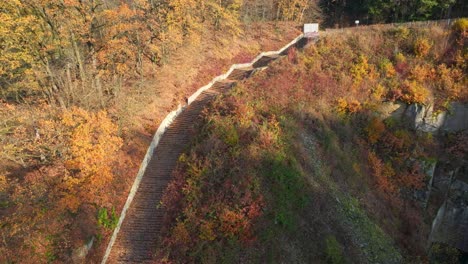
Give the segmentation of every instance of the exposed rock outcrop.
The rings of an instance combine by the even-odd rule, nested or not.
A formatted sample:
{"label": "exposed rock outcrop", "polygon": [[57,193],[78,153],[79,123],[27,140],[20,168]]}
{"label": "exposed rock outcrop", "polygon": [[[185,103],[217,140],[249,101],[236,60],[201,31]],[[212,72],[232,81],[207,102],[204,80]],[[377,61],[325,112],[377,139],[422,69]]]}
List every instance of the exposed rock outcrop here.
{"label": "exposed rock outcrop", "polygon": [[450,132],[455,131],[457,131],[468,130],[468,104],[454,103],[452,103],[450,107],[449,114],[447,114],[442,129]]}
{"label": "exposed rock outcrop", "polygon": [[449,171],[444,174],[444,170],[439,170],[434,179],[438,181],[433,181],[431,187],[434,191],[434,195],[444,196],[443,203],[438,212],[434,220],[430,237],[430,242],[441,242],[450,245],[466,252],[468,252],[468,166],[465,165],[453,171]]}
{"label": "exposed rock outcrop", "polygon": [[85,262],[85,258],[89,252],[94,243],[95,237],[92,237],[86,244],[72,251],[72,259],[73,263],[83,263]]}
{"label": "exposed rock outcrop", "polygon": [[446,116],[445,112],[438,113],[434,113],[432,104],[428,106],[416,104],[410,104],[406,109],[404,113],[405,119],[409,121],[411,125],[414,129],[426,132],[435,132],[443,128]]}
{"label": "exposed rock outcrop", "polygon": [[468,104],[456,103],[456,102],[449,104],[449,111],[442,111],[440,112],[434,111],[433,105],[427,105],[413,104],[409,105],[402,103],[387,102],[379,106],[378,113],[384,118],[391,117],[409,123],[410,127],[417,130],[433,133],[438,132],[455,132],[468,130]]}
{"label": "exposed rock outcrop", "polygon": [[468,129],[468,104],[455,103],[451,103],[449,107],[449,111],[435,112],[432,104],[427,106],[416,104],[412,104],[407,107],[404,113],[404,118],[409,121],[414,129],[432,133],[440,131],[447,132],[454,132],[466,130]]}
{"label": "exposed rock outcrop", "polygon": [[[436,242],[443,243],[459,249],[468,252],[468,161],[463,161],[464,164],[452,164],[448,161],[441,161],[437,162],[421,162],[426,174],[430,179],[427,193],[423,192],[418,197],[422,201],[430,198],[436,204],[431,204],[439,209],[433,222],[431,234],[429,239],[431,243]],[[446,111],[436,112],[432,105],[424,105],[387,102],[382,104],[377,111],[382,118],[388,118],[390,117],[408,124],[410,128],[417,130],[435,134],[439,133],[468,131],[468,104],[456,103],[451,103]]]}

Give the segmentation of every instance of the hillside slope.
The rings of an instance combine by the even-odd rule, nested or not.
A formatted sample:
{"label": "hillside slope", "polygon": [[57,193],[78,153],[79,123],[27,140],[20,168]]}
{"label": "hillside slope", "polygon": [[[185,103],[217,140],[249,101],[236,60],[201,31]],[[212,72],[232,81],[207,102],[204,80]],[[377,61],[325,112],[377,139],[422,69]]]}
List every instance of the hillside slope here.
{"label": "hillside slope", "polygon": [[253,78],[234,88],[230,94],[218,100],[206,111],[205,124],[199,127],[199,135],[185,155],[181,156],[172,182],[166,192],[163,206],[167,209],[165,246],[159,249],[159,260],[177,263],[195,262],[210,263],[266,263],[424,263],[430,261],[440,263],[457,263],[464,253],[449,245],[436,243],[427,251],[432,220],[441,201],[428,194],[431,173],[427,169],[428,165],[453,160],[452,169],[465,168],[467,160],[466,132],[427,132],[416,130],[403,115],[389,115],[388,105],[432,105],[439,111],[446,111],[452,101],[467,102],[467,80],[466,27],[461,27],[464,21],[450,28],[435,26],[427,28],[377,26],[328,34],[315,45],[311,45],[302,52],[293,52]]}
{"label": "hillside slope", "polygon": [[0,197],[1,201],[0,220],[4,242],[0,247],[0,262],[39,263],[81,261],[85,244],[94,241],[89,258],[89,263],[98,263],[101,258],[120,211],[125,201],[145,152],[157,127],[166,114],[201,86],[236,63],[246,62],[265,50],[274,50],[281,47],[299,34],[295,23],[253,23],[244,27],[242,33],[237,37],[228,33],[213,35],[210,30],[200,31],[201,42],[183,44],[163,66],[147,64],[141,79],[129,78],[122,83],[120,92],[106,108],[100,111],[90,111],[75,107],[65,109],[40,101],[25,103],[0,102]]}

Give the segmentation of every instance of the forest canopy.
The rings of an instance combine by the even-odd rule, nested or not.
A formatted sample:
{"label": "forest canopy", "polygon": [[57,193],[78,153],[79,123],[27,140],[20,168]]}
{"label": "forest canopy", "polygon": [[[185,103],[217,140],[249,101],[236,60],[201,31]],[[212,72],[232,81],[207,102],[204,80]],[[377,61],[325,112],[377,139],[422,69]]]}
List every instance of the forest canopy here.
{"label": "forest canopy", "polygon": [[360,0],[356,1],[334,0],[322,0],[321,6],[326,17],[327,25],[331,26],[340,25],[338,26],[350,25],[354,23],[354,19],[359,19],[366,24],[401,22],[426,20],[431,19],[444,19],[456,17],[466,16],[467,10],[466,1],[456,0]]}
{"label": "forest canopy", "polygon": [[5,100],[19,102],[31,96],[40,96],[48,102],[65,108],[77,106],[93,109],[103,108],[119,93],[123,80],[141,75],[144,63],[160,65],[184,42],[196,42],[197,32],[205,28],[210,28],[215,31],[225,31],[235,35],[241,33],[240,24],[258,21],[322,21],[329,26],[346,26],[352,24],[355,19],[361,19],[364,24],[372,23],[395,22],[429,19],[438,19],[463,15],[466,11],[465,3],[460,0],[413,0],[399,1],[381,0],[377,1],[363,0],[358,1],[304,0],[164,0],[158,1],[136,0],[132,1],[72,0],[63,1],[55,0],[14,0],[0,2],[0,97]]}

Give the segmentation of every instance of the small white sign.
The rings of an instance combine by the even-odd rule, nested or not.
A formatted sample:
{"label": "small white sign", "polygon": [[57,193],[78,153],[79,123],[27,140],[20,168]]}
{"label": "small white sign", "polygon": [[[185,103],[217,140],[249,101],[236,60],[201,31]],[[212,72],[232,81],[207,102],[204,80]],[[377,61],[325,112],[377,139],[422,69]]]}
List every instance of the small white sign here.
{"label": "small white sign", "polygon": [[319,31],[319,24],[317,23],[311,23],[307,24],[304,24],[304,32],[303,32],[306,37],[310,37],[318,35]]}
{"label": "small white sign", "polygon": [[361,22],[359,20],[355,20],[355,24],[357,25]]}

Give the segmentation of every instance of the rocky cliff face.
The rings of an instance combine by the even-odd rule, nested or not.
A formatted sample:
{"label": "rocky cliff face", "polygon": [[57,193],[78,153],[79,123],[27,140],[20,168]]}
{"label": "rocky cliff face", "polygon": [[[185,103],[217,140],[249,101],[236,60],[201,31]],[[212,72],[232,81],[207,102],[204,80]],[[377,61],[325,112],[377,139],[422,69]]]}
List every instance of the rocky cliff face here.
{"label": "rocky cliff face", "polygon": [[[439,209],[433,221],[432,230],[430,235],[429,242],[438,242],[450,245],[468,253],[468,160],[454,162],[445,160],[446,161],[439,160],[434,163],[426,173],[430,179],[428,189],[424,197],[425,201],[431,200]],[[459,132],[468,133],[468,104],[456,103],[451,103],[449,107],[449,111],[435,112],[432,105],[427,106],[414,104],[408,105],[401,103],[385,103],[378,110],[382,117],[386,118],[391,117],[395,119],[408,124],[411,129],[413,129],[442,136],[448,133]]]}
{"label": "rocky cliff face", "polygon": [[449,111],[434,112],[433,105],[425,106],[416,104],[408,105],[404,111],[403,117],[412,124],[413,128],[419,130],[426,132],[456,132],[466,130],[468,129],[468,104],[455,103],[451,103],[449,107]]}
{"label": "rocky cliff face", "polygon": [[429,240],[431,242],[441,242],[455,247],[468,253],[468,167],[466,163],[464,166],[450,171],[439,170],[433,177],[438,181],[433,181],[430,187],[434,196],[441,196],[443,202],[438,211],[437,215],[433,221],[432,230]]}
{"label": "rocky cliff face", "polygon": [[456,103],[451,103],[448,111],[435,112],[432,105],[424,106],[426,105],[413,104],[409,105],[402,103],[395,103],[391,102],[382,104],[377,111],[385,118],[390,117],[390,116],[398,120],[403,121],[408,123],[412,129],[433,133],[440,132],[456,132],[468,130],[468,104]]}

